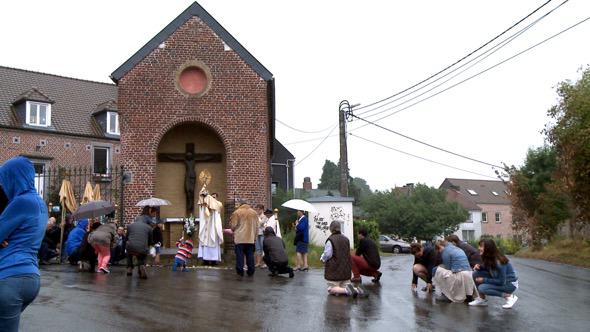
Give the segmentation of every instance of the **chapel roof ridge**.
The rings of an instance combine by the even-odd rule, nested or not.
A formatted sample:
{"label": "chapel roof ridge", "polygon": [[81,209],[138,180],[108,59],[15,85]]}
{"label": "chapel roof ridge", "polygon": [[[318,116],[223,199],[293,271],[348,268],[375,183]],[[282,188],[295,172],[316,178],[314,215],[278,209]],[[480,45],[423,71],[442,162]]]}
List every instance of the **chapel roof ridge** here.
{"label": "chapel roof ridge", "polygon": [[53,76],[53,77],[69,79],[79,81],[90,83],[102,84],[110,86],[116,86],[114,83],[102,82],[79,78],[49,73],[19,68],[1,65],[0,64],[0,68],[19,71],[24,72],[38,74],[49,76]]}

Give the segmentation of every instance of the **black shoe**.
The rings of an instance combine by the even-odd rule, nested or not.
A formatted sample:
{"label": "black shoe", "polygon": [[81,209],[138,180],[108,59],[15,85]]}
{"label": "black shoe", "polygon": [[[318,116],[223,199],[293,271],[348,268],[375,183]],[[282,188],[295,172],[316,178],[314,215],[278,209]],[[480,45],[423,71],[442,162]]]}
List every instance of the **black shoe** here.
{"label": "black shoe", "polygon": [[382,272],[378,272],[378,273],[372,280],[373,283],[379,283],[380,281],[381,275],[382,277]]}
{"label": "black shoe", "polygon": [[294,277],[294,273],[292,269],[289,271],[289,278],[293,278]]}
{"label": "black shoe", "polygon": [[443,294],[439,294],[441,295],[435,297],[435,299],[437,302],[441,302],[448,303],[452,302],[448,297]]}
{"label": "black shoe", "polygon": [[348,294],[354,298],[356,298],[358,295],[358,293],[354,286],[352,284],[348,284],[346,287],[346,289],[348,292]]}

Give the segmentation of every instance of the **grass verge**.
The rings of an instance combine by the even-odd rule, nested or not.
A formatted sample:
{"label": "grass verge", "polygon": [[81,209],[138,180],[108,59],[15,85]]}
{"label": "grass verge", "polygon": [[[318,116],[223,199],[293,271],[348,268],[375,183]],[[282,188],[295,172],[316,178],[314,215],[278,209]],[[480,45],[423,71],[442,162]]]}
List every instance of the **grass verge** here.
{"label": "grass verge", "polygon": [[574,265],[583,267],[590,268],[590,241],[586,240],[557,239],[548,244],[548,245],[537,251],[532,250],[532,248],[526,248],[521,250],[516,253],[516,257],[532,258]]}
{"label": "grass verge", "polygon": [[[324,249],[323,247],[316,246],[312,244],[308,244],[308,263],[309,267],[318,268],[323,268],[323,264],[320,260],[321,255]],[[293,244],[295,233],[292,231],[285,234],[282,234],[286,249],[287,254],[289,258],[289,265],[294,268],[296,264],[296,256],[295,245]]]}

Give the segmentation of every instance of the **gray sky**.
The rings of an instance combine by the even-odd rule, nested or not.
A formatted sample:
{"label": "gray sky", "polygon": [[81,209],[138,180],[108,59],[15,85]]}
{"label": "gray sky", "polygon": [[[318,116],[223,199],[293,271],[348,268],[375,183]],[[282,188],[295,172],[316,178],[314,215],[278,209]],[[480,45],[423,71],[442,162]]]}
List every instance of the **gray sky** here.
{"label": "gray sky", "polygon": [[[311,132],[329,128],[337,123],[339,102],[343,99],[364,106],[400,91],[446,67],[494,37],[541,5],[546,0],[444,1],[245,1],[201,0],[200,4],[273,73],[276,79],[277,118],[295,128]],[[529,147],[543,144],[542,128],[549,121],[545,112],[558,101],[555,87],[558,82],[579,77],[578,69],[590,63],[590,20],[507,62],[449,90],[378,122],[383,126],[437,146],[493,164],[505,163],[520,165]],[[2,38],[0,65],[110,83],[108,76],[187,7],[192,1],[19,1],[0,1],[0,28]],[[427,162],[373,144],[356,137],[348,137],[350,175],[365,178],[373,189],[387,189],[410,182],[419,182],[438,187],[445,177],[486,179],[481,176]],[[495,53],[450,81],[414,100],[368,119],[374,120],[403,108],[492,66],[590,16],[590,0],[571,0]],[[276,123],[276,136],[297,158],[295,186],[300,187],[304,176],[309,176],[316,187],[325,158],[337,162],[339,157],[338,137],[328,137],[313,154],[303,160],[328,134],[329,130],[313,134],[300,133]],[[347,125],[354,135],[445,164],[494,177],[491,167],[466,160],[420,145],[373,126],[352,130],[365,122],[357,119]],[[497,41],[503,40],[564,1],[554,0],[535,15]],[[426,88],[394,103],[361,116],[372,115],[420,94],[467,68],[472,63]]]}

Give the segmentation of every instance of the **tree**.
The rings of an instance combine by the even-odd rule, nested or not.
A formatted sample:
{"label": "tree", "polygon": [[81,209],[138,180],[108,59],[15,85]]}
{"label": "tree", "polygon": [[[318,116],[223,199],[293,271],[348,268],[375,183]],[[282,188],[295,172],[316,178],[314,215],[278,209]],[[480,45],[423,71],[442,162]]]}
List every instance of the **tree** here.
{"label": "tree", "polygon": [[329,160],[326,160],[322,169],[322,174],[320,179],[320,183],[318,185],[318,189],[322,189],[337,190],[340,188],[340,182],[339,167],[334,163]]}
{"label": "tree", "polygon": [[[318,189],[339,190],[340,186],[340,182],[339,163],[337,164],[327,159],[322,169],[322,175],[320,179],[320,183],[318,185]],[[357,177],[353,178],[349,176],[349,195],[355,198],[354,205],[359,205],[362,200],[372,194],[370,187],[364,179]],[[332,197],[331,191],[327,194]]]}
{"label": "tree", "polygon": [[559,84],[557,91],[560,98],[559,102],[548,111],[548,115],[553,119],[552,123],[548,124],[544,130],[550,143],[554,146],[557,158],[557,177],[561,180],[559,184],[563,186],[570,197],[572,202],[575,222],[582,224],[590,224],[590,67],[582,72],[582,78],[574,83],[570,81],[565,81]]}
{"label": "tree", "polygon": [[555,177],[557,166],[557,159],[555,150],[550,145],[534,149],[529,149],[524,165],[518,169],[513,166],[506,169],[511,179],[509,184],[510,196],[513,208],[513,226],[517,231],[526,232],[532,241],[533,247],[538,248],[543,240],[552,237],[561,223],[570,217],[569,199],[566,194],[559,189],[558,181]]}
{"label": "tree", "polygon": [[370,187],[364,179],[357,177],[355,177],[350,179],[349,187],[349,191],[354,198],[357,205],[360,205],[363,200],[364,200],[373,193]]}
{"label": "tree", "polygon": [[466,221],[469,213],[455,202],[446,202],[446,191],[418,184],[411,194],[404,194],[395,190],[381,192],[377,191],[363,202],[362,206],[371,219],[378,221],[381,233],[392,233],[406,239],[415,238],[422,240],[431,240],[436,236],[452,234],[461,222]]}

